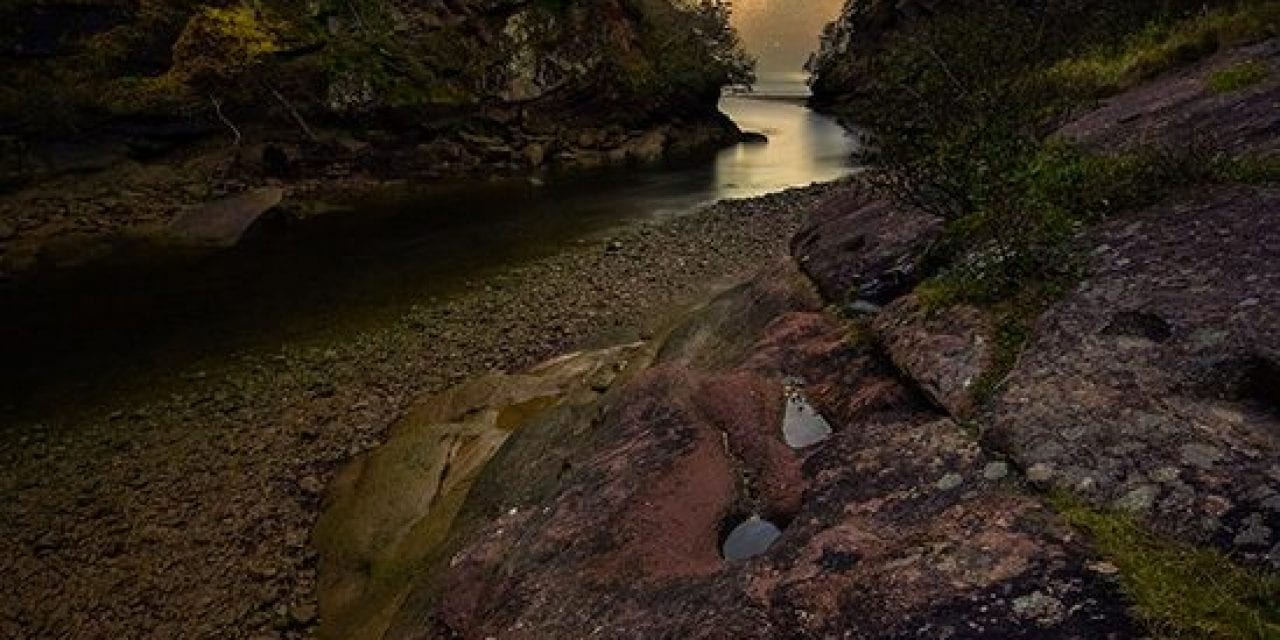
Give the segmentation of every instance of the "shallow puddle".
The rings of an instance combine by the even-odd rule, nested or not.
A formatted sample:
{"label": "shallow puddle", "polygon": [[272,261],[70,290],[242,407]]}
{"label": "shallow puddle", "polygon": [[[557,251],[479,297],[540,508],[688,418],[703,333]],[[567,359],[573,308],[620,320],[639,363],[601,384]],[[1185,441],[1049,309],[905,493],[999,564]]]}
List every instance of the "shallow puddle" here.
{"label": "shallow puddle", "polygon": [[782,428],[784,439],[787,445],[795,449],[803,449],[817,444],[830,438],[833,432],[832,428],[825,418],[815,409],[802,392],[803,383],[795,379],[786,381],[785,387],[786,405]]}
{"label": "shallow puddle", "polygon": [[781,535],[781,530],[774,524],[757,516],[753,515],[735,527],[724,541],[722,548],[722,554],[725,559],[731,561],[747,559],[764,554]]}

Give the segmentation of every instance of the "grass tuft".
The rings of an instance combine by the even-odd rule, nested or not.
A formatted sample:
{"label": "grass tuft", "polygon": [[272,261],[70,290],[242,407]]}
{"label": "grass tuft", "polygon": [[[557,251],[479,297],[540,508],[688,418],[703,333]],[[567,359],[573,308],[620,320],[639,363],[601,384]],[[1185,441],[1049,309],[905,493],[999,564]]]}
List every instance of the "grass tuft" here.
{"label": "grass tuft", "polygon": [[1217,71],[1209,76],[1207,83],[1210,90],[1216,93],[1223,94],[1238,91],[1258,84],[1266,80],[1270,73],[1268,66],[1260,61],[1246,61]]}
{"label": "grass tuft", "polygon": [[1060,494],[1051,498],[1052,505],[1071,524],[1087,533],[1099,553],[1118,568],[1122,586],[1132,600],[1134,612],[1155,638],[1170,640],[1259,640],[1280,638],[1280,576],[1240,567],[1219,550],[1197,547],[1153,533],[1129,515],[1097,510],[1087,506],[1074,497]]}
{"label": "grass tuft", "polygon": [[1272,1],[1258,1],[1208,12],[1189,20],[1170,22],[1157,21],[1122,42],[1119,46],[1101,47],[1088,54],[1065,60],[1051,67],[1047,74],[1052,81],[1072,87],[1083,95],[1099,97],[1120,91],[1168,70],[1199,61],[1222,49],[1253,42],[1280,34],[1280,3]]}

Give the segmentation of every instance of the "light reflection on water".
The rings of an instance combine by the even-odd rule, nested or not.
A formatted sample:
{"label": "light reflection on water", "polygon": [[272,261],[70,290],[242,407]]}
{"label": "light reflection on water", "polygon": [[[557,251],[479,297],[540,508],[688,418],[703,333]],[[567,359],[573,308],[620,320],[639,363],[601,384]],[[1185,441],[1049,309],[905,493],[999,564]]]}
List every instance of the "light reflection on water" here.
{"label": "light reflection on water", "polygon": [[851,171],[852,141],[835,122],[807,111],[799,102],[726,97],[721,107],[745,129],[769,135],[768,145],[743,145],[724,150],[712,161],[678,167],[613,171],[535,186],[525,181],[391,190],[361,196],[357,212],[326,216],[274,229],[224,253],[193,259],[140,257],[113,265],[99,265],[34,292],[0,290],[0,360],[20,364],[6,367],[0,380],[12,394],[22,394],[26,388],[97,379],[123,370],[181,366],[183,362],[215,354],[316,336],[340,326],[362,325],[402,315],[409,304],[466,287],[507,266],[555,252],[567,243],[604,235],[636,221],[684,214],[722,198],[745,198],[839,177]]}

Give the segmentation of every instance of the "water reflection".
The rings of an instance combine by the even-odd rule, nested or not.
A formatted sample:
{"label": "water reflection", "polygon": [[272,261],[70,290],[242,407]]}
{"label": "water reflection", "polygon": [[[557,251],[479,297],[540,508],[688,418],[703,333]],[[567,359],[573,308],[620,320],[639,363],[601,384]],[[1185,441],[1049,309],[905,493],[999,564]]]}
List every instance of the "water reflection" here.
{"label": "water reflection", "polygon": [[[811,111],[794,102],[774,97],[725,97],[721,106],[743,129],[762,133],[769,137],[768,145],[740,145],[722,152],[715,162],[715,190],[719,198],[750,197],[792,186],[832,180],[849,173],[854,143],[842,127],[832,120]],[[762,91],[777,89],[757,86],[757,94]]]}
{"label": "water reflection", "polygon": [[252,238],[230,251],[204,256],[119,256],[117,263],[96,265],[28,290],[20,286],[0,291],[0,361],[5,361],[0,380],[11,400],[32,389],[88,382],[134,370],[174,369],[211,354],[299,340],[401,316],[409,304],[480,283],[496,270],[560,250],[566,243],[606,234],[635,221],[684,214],[722,198],[744,198],[834,178],[849,172],[852,142],[834,122],[807,111],[799,102],[729,97],[722,106],[743,128],[768,134],[768,145],[744,145],[723,151],[711,162],[655,169],[615,171],[536,186],[527,181],[388,190],[376,195],[363,194],[354,212],[293,223]]}

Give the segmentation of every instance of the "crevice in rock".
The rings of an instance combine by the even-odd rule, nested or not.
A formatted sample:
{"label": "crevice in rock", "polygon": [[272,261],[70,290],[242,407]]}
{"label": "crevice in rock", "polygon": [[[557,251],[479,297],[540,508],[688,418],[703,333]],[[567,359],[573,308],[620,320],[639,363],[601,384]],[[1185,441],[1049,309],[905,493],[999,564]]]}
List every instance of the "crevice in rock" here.
{"label": "crevice in rock", "polygon": [[1199,376],[1198,390],[1201,394],[1239,404],[1280,416],[1280,364],[1276,359],[1260,354],[1251,354],[1243,357],[1226,358],[1212,363]]}
{"label": "crevice in rock", "polygon": [[1246,361],[1241,388],[1241,399],[1249,403],[1255,404],[1280,417],[1280,365],[1274,360],[1264,357],[1256,356]]}
{"label": "crevice in rock", "polygon": [[1103,335],[1145,338],[1157,343],[1163,343],[1173,336],[1173,328],[1168,322],[1158,315],[1149,312],[1131,311],[1125,311],[1115,315],[1107,326],[1102,331]]}

